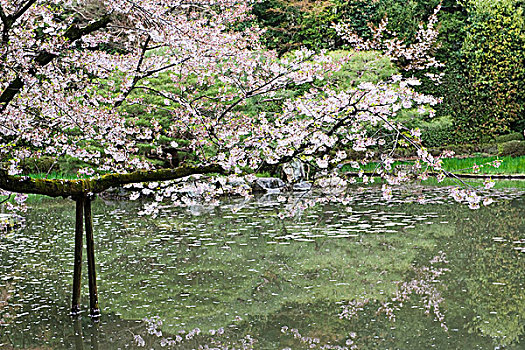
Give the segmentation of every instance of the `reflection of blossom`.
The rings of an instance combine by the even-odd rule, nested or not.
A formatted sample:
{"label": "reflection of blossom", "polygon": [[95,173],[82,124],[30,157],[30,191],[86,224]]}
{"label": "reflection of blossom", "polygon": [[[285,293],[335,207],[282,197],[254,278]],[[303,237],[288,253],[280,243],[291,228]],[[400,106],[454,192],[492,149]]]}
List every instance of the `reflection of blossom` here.
{"label": "reflection of blossom", "polygon": [[[357,349],[357,346],[351,338],[346,340],[346,345],[349,345],[351,347],[344,347],[336,345],[327,344],[321,345],[320,339],[316,337],[310,337],[301,335],[298,329],[292,328],[287,327],[289,326],[283,326],[280,331],[284,334],[289,334],[311,349],[316,348],[324,349],[350,350]],[[291,348],[286,348],[282,350],[291,350]],[[354,334],[355,337],[355,333],[350,333]]]}
{"label": "reflection of blossom", "polygon": [[141,347],[145,347],[146,344],[144,339],[139,335],[134,335],[134,341],[137,346]]}
{"label": "reflection of blossom", "polygon": [[483,201],[483,205],[486,206],[487,206],[493,203],[494,202],[492,198],[485,198]]}
{"label": "reflection of blossom", "polygon": [[364,310],[364,306],[370,302],[370,298],[365,298],[363,299],[350,301],[348,304],[343,306],[343,310],[339,316],[340,318],[344,318],[345,319],[350,320],[356,316],[357,316],[358,312]]}
{"label": "reflection of blossom", "polygon": [[[165,337],[160,329],[163,323],[159,316],[153,316],[155,317],[142,319],[146,325],[146,330],[149,335],[146,339],[155,341],[159,341],[161,347],[171,347],[184,346],[184,342],[192,342],[197,341],[199,345],[198,349],[240,349],[247,350],[252,349],[256,340],[249,335],[244,336],[237,340],[230,340],[230,336],[226,336],[226,331],[224,327],[209,330],[208,336],[204,338],[199,338],[201,331],[198,327],[189,331],[181,330],[173,337]],[[146,341],[142,336],[138,334],[134,336],[134,342],[138,347],[146,347]],[[233,321],[240,321],[241,317],[236,317]],[[224,336],[224,340],[218,339]],[[202,342],[206,339],[206,345]]]}
{"label": "reflection of blossom", "polygon": [[384,302],[382,307],[377,312],[384,312],[390,319],[395,321],[395,316],[394,311],[398,310],[409,300],[411,295],[414,294],[421,296],[422,302],[424,305],[426,314],[433,312],[443,329],[448,330],[447,326],[444,319],[444,315],[440,309],[440,305],[444,300],[441,295],[435,282],[439,281],[439,277],[444,273],[450,269],[446,268],[439,268],[432,265],[436,263],[448,263],[444,252],[439,252],[441,253],[429,261],[431,265],[415,269],[416,277],[412,280],[401,284],[396,294],[391,300],[391,302]]}
{"label": "reflection of blossom", "polygon": [[[400,310],[403,305],[408,302],[413,294],[420,296],[425,309],[426,314],[433,313],[436,317],[443,329],[449,330],[445,322],[443,313],[440,309],[440,304],[444,301],[437,287],[436,283],[441,275],[450,269],[446,268],[433,266],[439,263],[444,264],[448,263],[445,253],[441,252],[430,260],[430,266],[426,266],[419,268],[415,268],[416,277],[410,281],[400,284],[397,292],[389,301],[381,302],[381,306],[376,313],[385,313],[390,320],[395,321],[395,311]],[[364,310],[364,306],[372,301],[368,298],[353,300],[342,307],[343,309],[339,316],[345,319],[350,320],[357,316],[359,312]]]}
{"label": "reflection of blossom", "polygon": [[494,187],[495,183],[495,181],[491,179],[487,179],[484,181],[484,185],[485,189],[489,189],[493,187]]}

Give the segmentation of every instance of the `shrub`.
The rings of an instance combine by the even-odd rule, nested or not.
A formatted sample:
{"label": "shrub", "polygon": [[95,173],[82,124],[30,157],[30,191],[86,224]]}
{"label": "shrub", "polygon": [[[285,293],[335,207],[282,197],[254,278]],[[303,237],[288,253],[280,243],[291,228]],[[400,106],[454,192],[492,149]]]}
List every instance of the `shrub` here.
{"label": "shrub", "polygon": [[525,156],[525,141],[513,140],[498,145],[498,147],[499,155],[504,156],[512,156],[514,157]]}
{"label": "shrub", "polygon": [[337,11],[332,11],[332,1],[326,1],[308,2],[293,0],[294,1],[274,0],[264,0],[254,4],[252,11],[258,23],[267,29],[264,41],[268,48],[277,50],[281,54],[297,49],[303,46],[313,49],[331,48],[335,48],[336,33],[331,27],[331,22],[336,21]]}
{"label": "shrub", "polygon": [[524,136],[522,133],[518,132],[514,132],[509,134],[503,135],[496,137],[496,142],[498,143],[502,143],[510,141],[519,140],[524,140]]}
{"label": "shrub", "polygon": [[448,116],[438,118],[430,122],[424,123],[421,126],[421,137],[423,144],[427,147],[437,147],[451,144],[455,141],[451,133],[453,125],[451,118]]}
{"label": "shrub", "polygon": [[[21,163],[21,167],[24,174],[36,173],[47,172],[56,162],[55,158],[47,156],[41,157],[35,157],[25,158]],[[58,165],[55,165],[55,170],[60,170]]]}
{"label": "shrub", "polygon": [[462,87],[457,93],[457,103],[454,113],[456,132],[462,137],[468,140],[479,140],[482,135],[494,136],[508,132],[513,124],[522,118],[524,112],[525,68],[524,60],[525,54],[525,31],[523,10],[516,0],[501,0],[497,1],[479,0],[470,0],[469,5],[469,18],[470,24],[467,29],[467,36],[463,44],[462,53],[463,72],[458,85]]}

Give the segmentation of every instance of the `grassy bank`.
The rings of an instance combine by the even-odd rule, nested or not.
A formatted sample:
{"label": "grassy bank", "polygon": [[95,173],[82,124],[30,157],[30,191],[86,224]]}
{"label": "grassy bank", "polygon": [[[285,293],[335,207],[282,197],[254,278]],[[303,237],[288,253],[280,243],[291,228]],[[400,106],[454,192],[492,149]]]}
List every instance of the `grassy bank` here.
{"label": "grassy bank", "polygon": [[[494,157],[481,157],[459,158],[447,158],[443,159],[443,169],[456,174],[485,174],[489,175],[496,174],[504,175],[517,174],[525,174],[525,157]],[[372,171],[377,167],[378,163],[373,162],[361,168],[365,171]],[[413,164],[413,161],[398,161],[393,163],[394,167],[398,166],[401,167]],[[348,164],[345,164],[342,169],[344,171],[357,171],[357,169],[353,168]],[[491,165],[487,164],[495,161],[498,160],[502,163],[497,168]]]}
{"label": "grassy bank", "polygon": [[[525,157],[484,157],[462,158],[451,158],[443,159],[443,168],[448,171],[455,173],[469,173],[492,174],[525,174]],[[501,160],[501,165],[497,168],[490,165],[484,165],[495,160]],[[479,171],[475,170],[476,166],[479,166]]]}

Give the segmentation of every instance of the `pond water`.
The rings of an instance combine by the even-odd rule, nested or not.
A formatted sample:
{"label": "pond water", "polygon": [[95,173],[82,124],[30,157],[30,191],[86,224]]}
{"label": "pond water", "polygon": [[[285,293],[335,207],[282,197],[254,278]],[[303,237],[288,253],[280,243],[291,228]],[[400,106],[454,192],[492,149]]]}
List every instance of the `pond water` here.
{"label": "pond water", "polygon": [[[373,189],[356,193],[351,209],[331,204],[318,205],[293,218],[279,219],[278,214],[286,203],[300,200],[297,196],[282,197],[269,195],[249,200],[231,199],[213,207],[164,208],[158,218],[144,218],[137,215],[140,208],[136,202],[96,200],[93,207],[99,296],[102,315],[100,322],[94,324],[85,313],[78,320],[69,317],[73,265],[74,221],[74,203],[67,200],[34,200],[24,228],[0,237],[0,349],[75,349],[162,348],[166,346],[183,349],[204,348],[307,349],[470,349],[525,349],[525,195],[516,191],[498,192],[498,203],[476,210],[450,202],[445,189],[414,188],[401,193],[395,202],[381,203],[380,194]],[[87,310],[88,294],[84,262],[83,309]],[[427,205],[415,204],[412,195],[427,197]]]}

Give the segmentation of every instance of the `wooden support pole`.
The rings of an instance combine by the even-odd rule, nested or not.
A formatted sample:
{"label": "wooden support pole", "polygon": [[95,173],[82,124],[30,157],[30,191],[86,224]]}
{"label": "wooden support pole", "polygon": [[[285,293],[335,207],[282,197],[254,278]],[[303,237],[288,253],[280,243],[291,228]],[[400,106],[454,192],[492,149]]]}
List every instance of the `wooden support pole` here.
{"label": "wooden support pole", "polygon": [[92,198],[86,198],[84,204],[85,227],[86,231],[86,246],[87,250],[88,270],[89,293],[90,295],[90,316],[93,318],[98,318],[100,315],[100,311],[98,303],[98,295],[96,283],[96,273],[95,262],[94,247],[93,228],[92,219],[91,204]]}
{"label": "wooden support pole", "polygon": [[83,245],[83,230],[84,202],[84,198],[80,197],[76,199],[76,212],[75,235],[75,243],[74,264],[73,285],[72,302],[71,315],[75,316],[79,314],[80,312],[81,284],[82,257]]}

